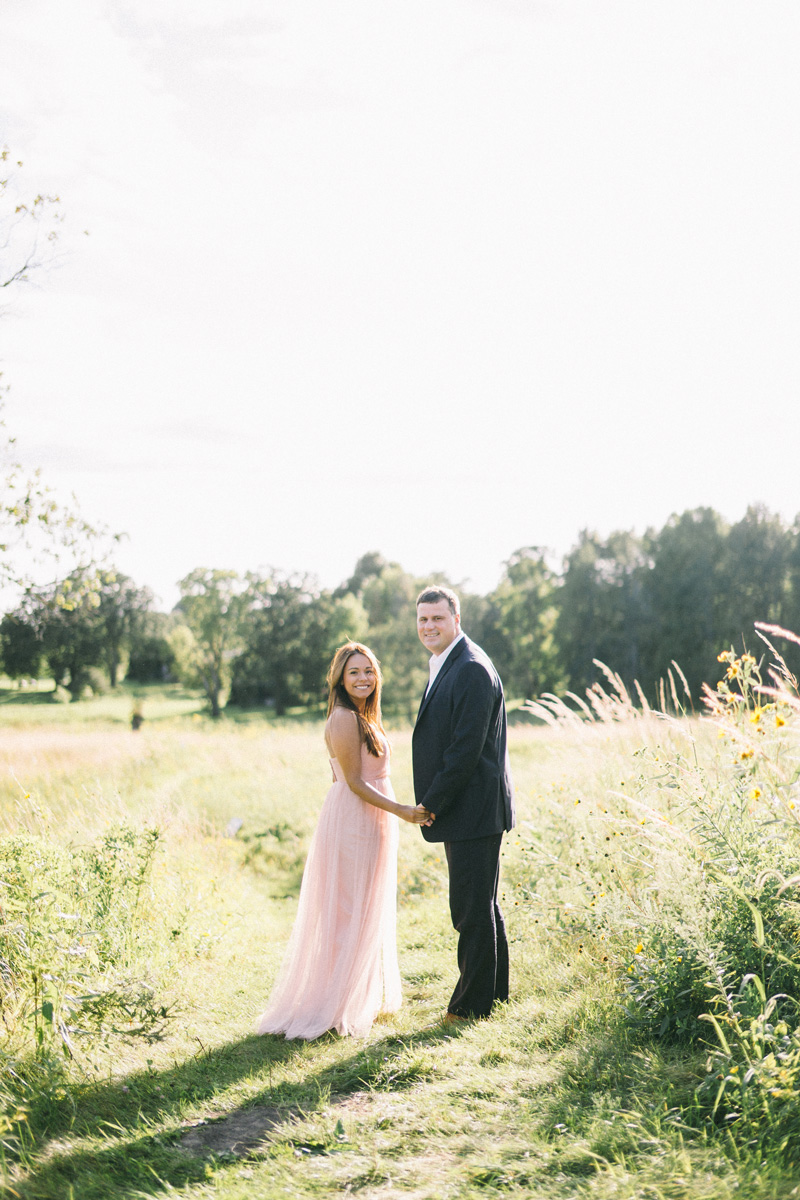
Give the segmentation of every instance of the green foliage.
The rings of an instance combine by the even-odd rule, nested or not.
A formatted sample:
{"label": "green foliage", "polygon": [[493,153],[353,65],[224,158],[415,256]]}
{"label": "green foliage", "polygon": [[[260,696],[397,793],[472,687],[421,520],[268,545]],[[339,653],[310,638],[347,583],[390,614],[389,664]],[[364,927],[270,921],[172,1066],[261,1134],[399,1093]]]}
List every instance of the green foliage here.
{"label": "green foliage", "polygon": [[[800,997],[800,909],[793,892],[793,880],[800,865],[800,831],[795,814],[797,756],[792,716],[798,707],[795,682],[778,658],[772,677],[779,686],[766,688],[753,656],[724,652],[718,657],[728,668],[716,689],[707,688],[706,704],[719,728],[721,746],[715,761],[707,767],[678,756],[659,765],[660,790],[672,789],[686,801],[680,815],[684,861],[688,862],[683,889],[670,891],[660,923],[650,919],[643,949],[633,965],[630,993],[640,1008],[665,1025],[695,1033],[694,1023],[708,1010],[713,1014],[725,1011],[743,978],[757,977],[768,993]],[[694,895],[689,919],[685,884],[690,880]],[[756,994],[751,990],[737,1007],[745,1009]]]}
{"label": "green foliage", "polygon": [[[686,673],[690,689],[695,696],[714,670],[714,657],[721,644],[739,639],[745,630],[741,627],[726,628],[723,601],[732,577],[730,556],[726,554],[729,530],[718,514],[709,508],[700,508],[672,517],[658,534],[648,534],[647,549],[652,562],[643,578],[643,593],[650,619],[646,626],[643,648],[645,686],[650,690],[656,679],[665,674],[671,660],[679,662]],[[750,573],[750,563],[740,563],[740,573]]]}
{"label": "green foliage", "polygon": [[38,678],[42,668],[43,648],[35,628],[21,613],[7,613],[0,621],[0,663],[6,675],[11,679],[30,678]]}
{"label": "green foliage", "polygon": [[223,696],[230,684],[231,661],[241,649],[241,623],[246,604],[242,579],[234,572],[198,568],[179,582],[181,597],[176,609],[183,615],[190,638],[182,637],[176,629],[169,640],[182,682],[201,686],[208,700],[212,717],[219,718],[222,708]]}
{"label": "green foliage", "polygon": [[174,679],[177,675],[175,659],[169,640],[169,635],[175,621],[170,615],[156,612],[149,612],[142,615],[142,619],[133,630],[131,636],[126,677],[132,683],[160,683]]}
{"label": "green foliage", "polygon": [[415,600],[424,582],[404,571],[399,564],[386,561],[380,554],[372,553],[359,559],[352,577],[345,586],[350,594],[357,599],[366,615],[366,640],[379,658],[384,682],[383,693],[384,711],[410,717],[415,713],[427,680],[427,662],[417,636]]}
{"label": "green foliage", "polygon": [[604,541],[585,529],[580,535],[578,543],[566,558],[563,576],[556,598],[558,612],[554,635],[559,651],[560,667],[566,673],[571,690],[582,690],[597,678],[596,660],[611,663],[629,683],[635,678],[651,679],[649,664],[642,664],[642,633],[649,623],[649,615],[643,592],[643,581],[650,568],[645,547],[631,532],[616,532]]}
{"label": "green foliage", "polygon": [[90,846],[78,849],[61,846],[46,837],[21,834],[0,839],[0,1002],[7,1043],[19,1060],[30,1054],[50,1056],[59,1048],[70,1058],[76,1051],[76,1043],[108,1039],[111,1035],[159,1037],[166,1021],[166,1010],[154,1002],[152,989],[138,979],[125,975],[135,958],[134,950],[142,922],[141,901],[149,882],[160,833],[155,829],[139,831],[124,825],[110,830]]}
{"label": "green foliage", "polygon": [[362,636],[366,626],[363,610],[353,596],[336,597],[320,588],[311,576],[287,576],[274,572],[267,576],[248,575],[241,627],[244,650],[233,663],[230,702],[241,706],[270,705],[280,716],[291,706],[321,703],[326,698],[325,674],[336,647],[346,640]]}
{"label": "green foliage", "polygon": [[[680,663],[695,696],[714,669],[714,657],[720,644],[752,649],[754,621],[765,620],[792,627],[800,624],[800,586],[797,525],[787,529],[779,517],[760,506],[749,507],[741,521],[729,527],[713,509],[701,508],[673,516],[660,531],[650,530],[642,537],[619,531],[604,540],[586,530],[566,558],[555,600],[558,612],[554,633],[556,659],[572,691],[581,691],[599,678],[595,660],[612,663],[630,689],[637,679],[650,699],[655,699],[658,681],[666,675],[673,661]],[[798,669],[800,654],[791,647],[788,660]]]}
{"label": "green foliage", "polygon": [[[720,1127],[727,1131],[734,1142],[760,1154],[766,1154],[794,1165],[800,1161],[800,1027],[775,1016],[781,1002],[777,996],[768,999],[759,976],[745,976],[736,996],[731,996],[727,1010],[712,1020],[715,1042],[706,1060],[706,1077],[695,1091],[695,1108],[686,1115],[687,1121]],[[741,1011],[748,993],[752,993],[757,1010],[756,1015],[748,1018]],[[793,1016],[796,1022],[797,1010],[794,1004]]]}
{"label": "green foliage", "polygon": [[487,598],[492,628],[485,629],[488,613],[473,623],[468,600],[464,605],[464,626],[491,656],[501,676],[507,695],[515,697],[531,697],[558,690],[565,682],[556,641],[556,623],[558,615],[557,577],[546,561],[546,552],[538,547],[526,547],[516,552],[507,562],[499,585]]}
{"label": "green foliage", "polygon": [[28,590],[16,611],[6,616],[0,625],[0,643],[6,670],[13,677],[38,675],[43,657],[57,687],[68,687],[73,699],[77,699],[89,688],[94,695],[105,690],[106,681],[100,671],[103,667],[112,688],[117,685],[124,656],[131,643],[131,636],[152,604],[152,595],[148,590],[135,587],[131,580],[111,569],[74,572],[58,584]]}
{"label": "green foliage", "polygon": [[[730,527],[712,509],[702,508],[672,516],[661,531],[617,531],[604,538],[585,529],[557,572],[543,547],[522,547],[508,559],[497,587],[483,596],[460,589],[464,630],[492,656],[510,699],[539,697],[603,684],[599,662],[610,662],[629,693],[638,688],[650,703],[658,703],[661,684],[678,663],[694,696],[713,670],[719,644],[752,649],[754,620],[800,625],[800,528],[756,505]],[[333,592],[322,588],[313,576],[272,571],[240,578],[231,572],[198,569],[181,582],[182,598],[173,615],[152,613],[150,594],[114,572],[73,574],[60,586],[30,596],[0,633],[13,677],[36,674],[39,663],[28,625],[47,633],[50,668],[59,683],[79,695],[89,666],[102,666],[114,687],[128,660],[128,677],[141,683],[175,678],[204,690],[213,714],[219,716],[227,696],[238,707],[271,707],[279,716],[292,707],[318,705],[324,697],[324,676],[335,647],[348,638],[368,641],[381,660],[385,683],[384,711],[413,719],[426,679],[426,660],[416,635],[414,601],[426,582],[454,583],[438,573],[421,580],[374,551],[360,557],[350,578]],[[800,671],[800,647],[787,649],[787,662]]]}
{"label": "green foliage", "polygon": [[[56,686],[66,687],[74,700],[79,698],[89,685],[89,668],[98,668],[103,661],[103,639],[97,591],[92,587],[83,587],[84,579],[67,579],[64,584],[29,593],[24,602],[23,610],[36,631],[51,674]],[[68,603],[62,599],[66,587]]]}
{"label": "green foliage", "polygon": [[97,617],[102,650],[102,661],[112,689],[118,685],[125,656],[131,648],[134,638],[146,624],[155,599],[150,589],[137,587],[130,578],[113,570],[106,570],[101,573],[99,583]]}
{"label": "green foliage", "polygon": [[[741,980],[757,978],[767,994],[800,998],[800,909],[795,890],[800,880],[800,830],[795,809],[800,771],[796,724],[800,706],[796,681],[772,646],[774,659],[767,684],[753,655],[724,651],[718,656],[725,676],[714,688],[706,687],[706,707],[717,734],[710,744],[685,720],[664,724],[662,735],[630,705],[625,706],[620,680],[616,700],[606,696],[607,715],[641,725],[641,742],[635,753],[636,772],[609,789],[607,799],[585,808],[580,796],[574,800],[572,819],[556,811],[561,847],[556,866],[575,881],[574,899],[560,908],[556,921],[564,931],[582,939],[578,949],[621,975],[631,1017],[651,1033],[664,1038],[697,1039],[709,1017],[720,1020],[735,1007],[740,1017],[756,1017],[759,997],[752,988],[741,994]],[[552,884],[540,849],[534,841],[528,849],[539,876],[524,885],[525,902],[538,912]]]}
{"label": "green foliage", "polygon": [[752,640],[752,631],[756,622],[768,622],[793,628],[800,596],[792,579],[792,560],[797,551],[797,529],[787,528],[777,514],[772,514],[763,505],[750,506],[742,519],[730,527],[725,543],[722,571],[724,585],[721,589],[719,612],[724,638],[741,647],[737,634],[746,633],[748,641]]}

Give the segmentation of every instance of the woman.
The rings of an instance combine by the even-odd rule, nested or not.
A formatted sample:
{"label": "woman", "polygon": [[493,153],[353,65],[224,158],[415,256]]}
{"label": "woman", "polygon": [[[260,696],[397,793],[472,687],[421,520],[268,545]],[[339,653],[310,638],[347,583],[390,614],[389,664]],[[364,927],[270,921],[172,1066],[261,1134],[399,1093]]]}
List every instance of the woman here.
{"label": "woman", "polygon": [[336,652],[327,675],[329,694],[325,739],[335,780],[324,802],[305,867],[296,919],[282,968],[257,1030],[261,1033],[283,1033],[288,1038],[313,1039],[332,1029],[343,1035],[365,1036],[379,1011],[394,1012],[402,1002],[396,950],[397,816],[413,824],[429,823],[432,818],[426,810],[396,803],[389,778],[389,746],[381,721],[381,673],[373,652],[358,642],[349,642]]}

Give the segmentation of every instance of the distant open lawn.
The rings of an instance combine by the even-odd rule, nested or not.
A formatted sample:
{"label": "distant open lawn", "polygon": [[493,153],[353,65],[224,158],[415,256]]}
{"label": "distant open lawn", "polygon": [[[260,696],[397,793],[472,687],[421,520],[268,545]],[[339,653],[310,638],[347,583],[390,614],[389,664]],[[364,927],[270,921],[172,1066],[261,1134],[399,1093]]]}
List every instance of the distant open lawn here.
{"label": "distant open lawn", "polygon": [[[609,794],[635,786],[643,748],[651,755],[680,733],[648,723],[553,730],[517,722],[510,732],[520,825],[505,847],[504,905],[512,939],[512,999],[493,1018],[453,1032],[439,1024],[454,982],[455,938],[448,919],[443,855],[406,824],[400,829],[399,954],[406,1002],[362,1041],[326,1036],[312,1045],[253,1035],[254,1024],[270,990],[293,921],[305,852],[329,779],[320,720],[275,720],[261,713],[210,721],[198,696],[175,688],[137,689],[146,719],[140,732],[130,731],[131,692],[63,706],[8,689],[0,695],[0,822],[4,839],[27,831],[37,846],[68,848],[73,857],[98,844],[131,850],[136,887],[119,945],[126,987],[146,983],[162,1016],[149,1030],[108,1017],[93,1036],[72,1029],[67,1060],[57,1031],[44,1023],[38,1062],[26,1057],[22,1024],[0,1041],[7,1115],[1,1164],[8,1196],[86,1200],[177,1195],[232,1200],[293,1196],[419,1197],[685,1198],[800,1195],[800,1159],[744,1148],[723,1127],[693,1118],[696,1092],[717,1039],[660,1040],[625,1013],[625,966],[582,924],[571,923],[588,809],[604,812]],[[399,800],[410,801],[410,730],[393,733],[393,775]],[[158,830],[151,861],[134,838]]]}

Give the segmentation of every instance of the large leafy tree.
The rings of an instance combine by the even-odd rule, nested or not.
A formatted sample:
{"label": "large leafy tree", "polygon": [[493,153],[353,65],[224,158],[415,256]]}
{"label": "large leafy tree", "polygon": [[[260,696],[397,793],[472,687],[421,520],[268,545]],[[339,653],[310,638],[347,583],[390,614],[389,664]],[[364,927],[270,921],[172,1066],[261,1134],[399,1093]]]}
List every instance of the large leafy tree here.
{"label": "large leafy tree", "polygon": [[138,614],[131,627],[126,680],[137,683],[156,683],[174,679],[177,675],[175,654],[170,642],[170,636],[181,618],[178,614],[147,610]]}
{"label": "large leafy tree", "polygon": [[722,636],[740,649],[745,645],[751,651],[757,650],[760,645],[754,632],[754,623],[759,620],[783,626],[791,620],[791,568],[797,535],[763,505],[749,506],[743,518],[731,526],[727,536],[720,566],[720,622]]}
{"label": "large leafy tree", "polygon": [[463,603],[465,626],[491,655],[500,673],[508,696],[528,698],[559,689],[564,683],[555,636],[557,614],[558,578],[547,562],[546,552],[541,547],[531,546],[517,550],[506,563],[500,583],[488,599],[489,604],[483,615],[486,634],[469,625],[469,603]]}
{"label": "large leafy tree", "polygon": [[28,588],[15,612],[6,615],[0,627],[3,666],[12,678],[38,675],[44,658],[57,686],[66,686],[76,699],[86,686],[89,668],[103,667],[113,688],[117,684],[122,662],[130,647],[132,635],[152,605],[152,596],[148,589],[136,587],[128,577],[112,570],[92,571],[88,581],[84,572],[73,572],[64,580],[46,587]]}
{"label": "large leafy tree", "polygon": [[212,716],[217,719],[221,714],[224,695],[229,687],[232,662],[242,648],[242,618],[246,605],[244,582],[235,571],[197,568],[178,583],[181,596],[176,609],[183,617],[185,624],[184,636],[179,629],[171,639],[180,672],[185,682],[201,686],[208,700]]}
{"label": "large leafy tree", "polygon": [[678,663],[688,681],[692,696],[698,696],[703,682],[716,678],[716,655],[727,634],[724,603],[727,587],[725,565],[727,549],[728,526],[712,508],[703,507],[672,516],[660,532],[648,534],[647,542],[651,565],[643,578],[644,598],[648,617],[643,632],[643,685],[651,690],[656,681],[665,676],[673,661]]}
{"label": "large leafy tree", "polygon": [[56,687],[67,687],[74,701],[80,698],[90,680],[90,668],[100,668],[103,661],[103,640],[101,623],[99,619],[96,592],[89,590],[78,593],[77,598],[68,604],[59,603],[60,592],[52,589],[45,598],[38,618],[43,651]]}
{"label": "large leafy tree", "polygon": [[629,531],[617,531],[604,540],[594,533],[585,530],[580,533],[578,543],[566,557],[561,586],[557,592],[558,612],[554,635],[560,650],[561,662],[573,690],[581,690],[595,682],[598,676],[597,660],[602,661],[621,673],[630,683],[641,674],[642,641],[647,614],[643,583],[648,567],[645,548],[641,540]]}
{"label": "large leafy tree", "polygon": [[3,659],[8,672],[16,676],[34,674],[34,668],[44,659],[55,686],[67,688],[74,699],[78,699],[88,684],[90,668],[100,667],[103,661],[103,630],[99,615],[99,597],[95,586],[87,586],[83,573],[77,571],[60,582],[44,587],[28,589],[16,610],[5,617],[2,625]]}
{"label": "large leafy tree", "polygon": [[112,689],[117,686],[124,658],[130,651],[135,635],[144,623],[145,616],[152,608],[154,600],[152,593],[148,588],[139,587],[126,575],[110,570],[100,572],[99,581],[97,616],[100,628],[103,650],[103,661]]}
{"label": "large leafy tree", "polygon": [[292,706],[319,703],[325,695],[325,675],[335,648],[346,640],[363,638],[367,620],[360,604],[352,595],[336,596],[320,587],[314,576],[299,574],[289,575],[273,571],[266,575],[249,574],[241,629],[244,648],[233,664],[231,702],[245,706],[271,704],[279,716]]}
{"label": "large leafy tree", "polygon": [[384,682],[383,705],[386,712],[398,712],[410,717],[415,713],[427,679],[427,657],[417,638],[415,600],[423,584],[432,580],[421,580],[407,572],[397,563],[388,561],[373,551],[360,558],[344,590],[359,600],[367,616],[367,641],[380,660]]}
{"label": "large leafy tree", "polygon": [[22,612],[6,613],[0,621],[0,667],[10,679],[37,679],[41,673],[43,662],[43,646],[38,632]]}

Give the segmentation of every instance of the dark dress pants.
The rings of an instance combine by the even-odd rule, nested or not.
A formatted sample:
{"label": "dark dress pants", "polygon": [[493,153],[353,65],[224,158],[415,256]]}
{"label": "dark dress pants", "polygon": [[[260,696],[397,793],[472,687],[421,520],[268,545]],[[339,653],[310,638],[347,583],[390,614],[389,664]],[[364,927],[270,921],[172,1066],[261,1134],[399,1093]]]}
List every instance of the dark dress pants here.
{"label": "dark dress pants", "polygon": [[489,1016],[494,1002],[508,1000],[509,978],[508,945],[504,921],[497,900],[499,876],[499,862],[502,833],[482,838],[444,843],[449,872],[449,898],[452,923],[459,935],[458,952],[459,979],[447,1010],[461,1016]]}

